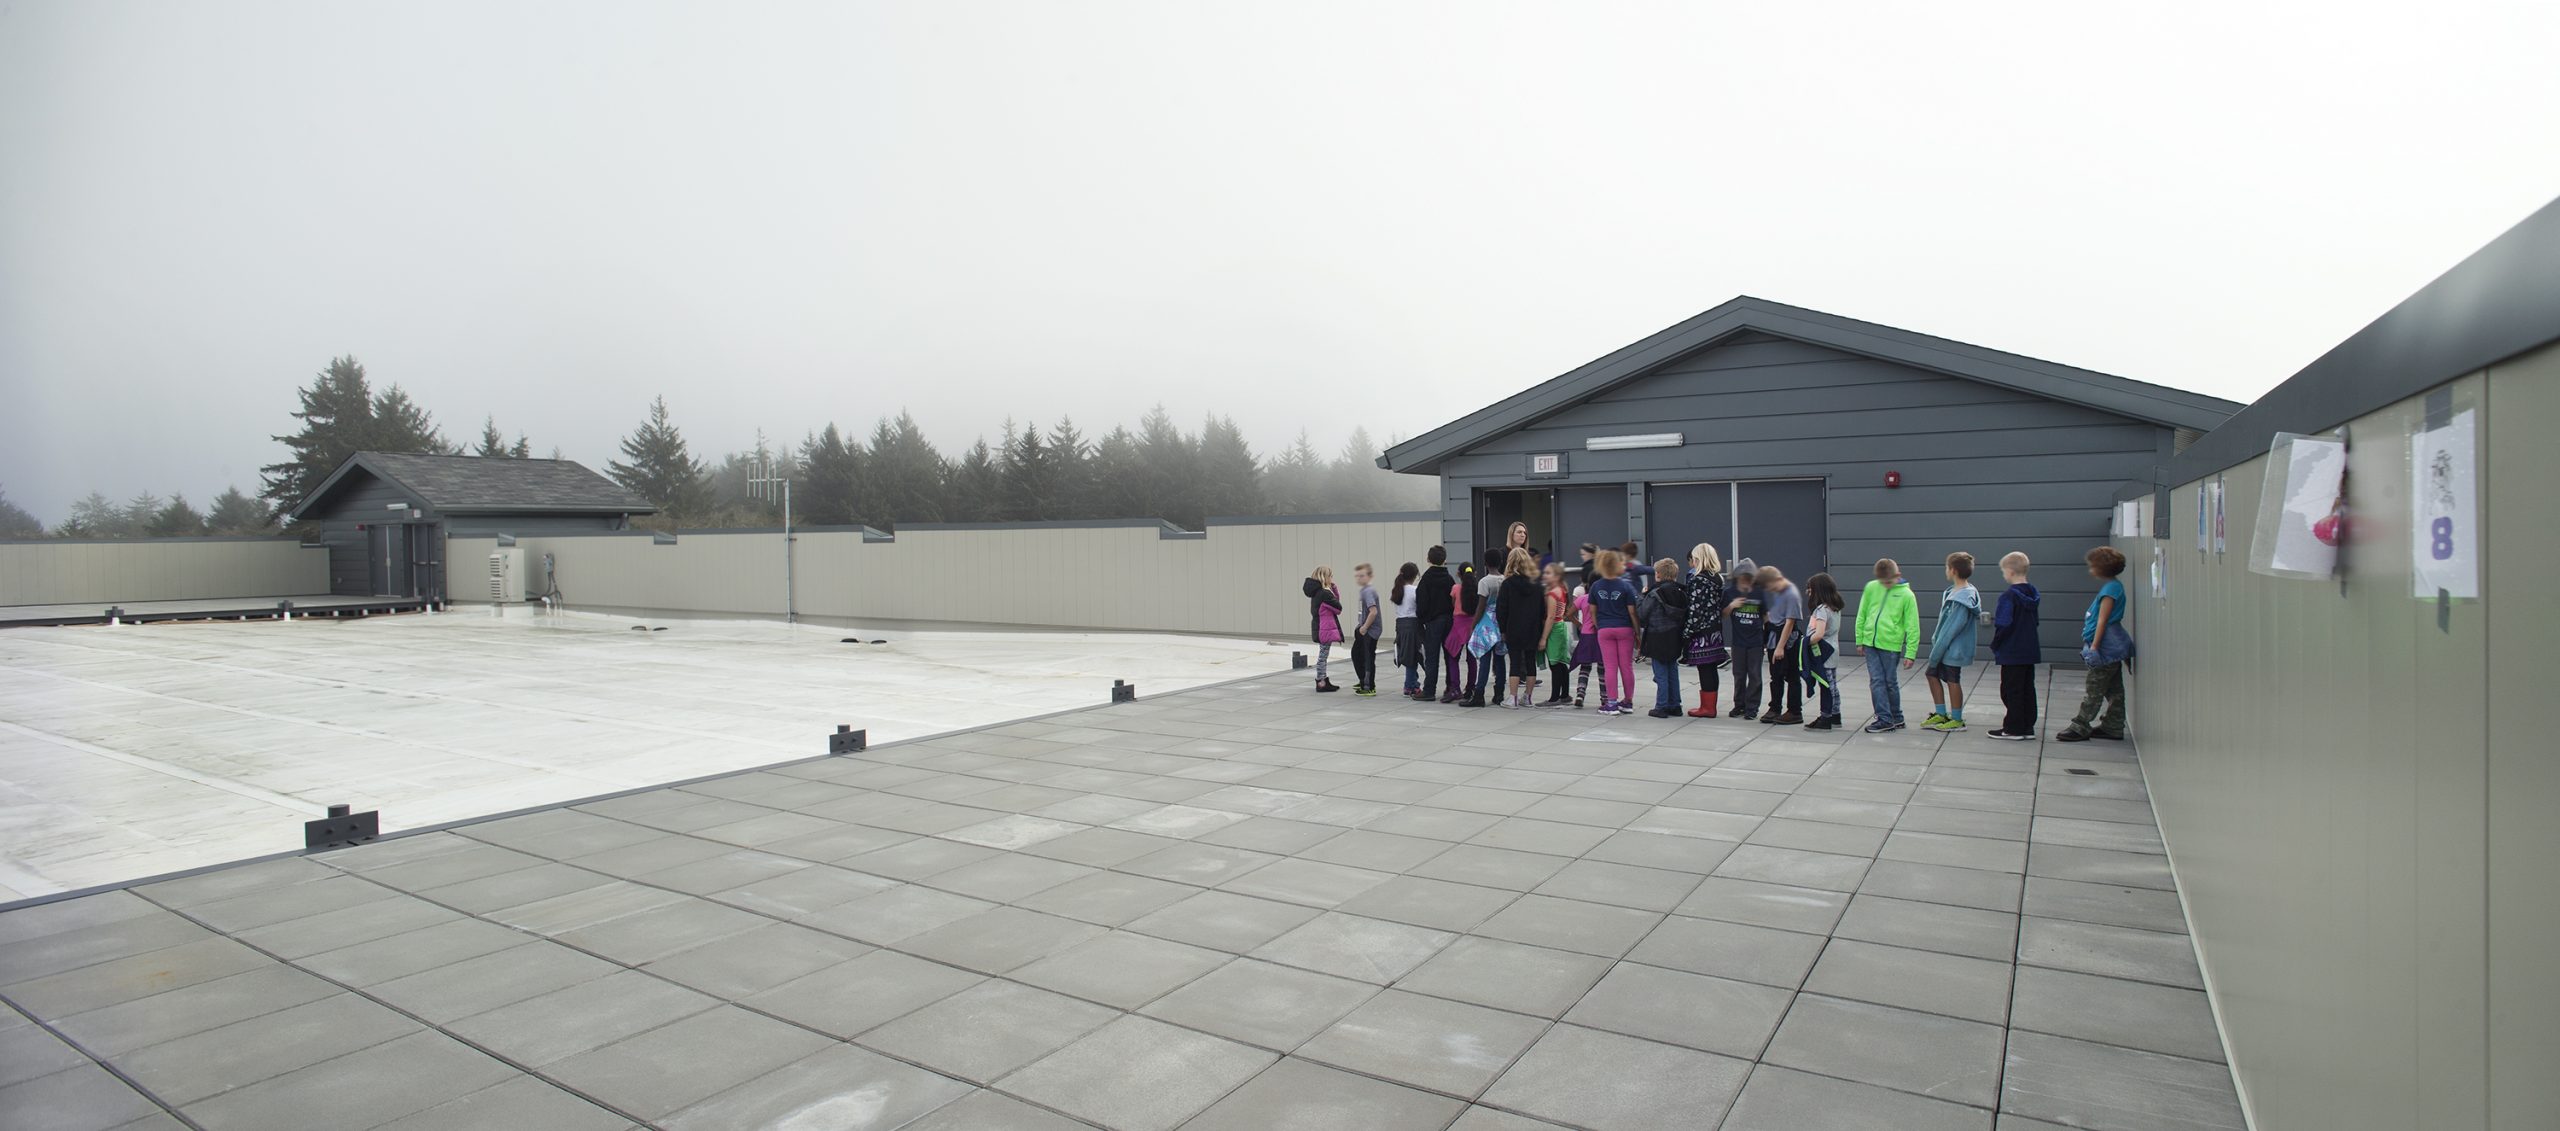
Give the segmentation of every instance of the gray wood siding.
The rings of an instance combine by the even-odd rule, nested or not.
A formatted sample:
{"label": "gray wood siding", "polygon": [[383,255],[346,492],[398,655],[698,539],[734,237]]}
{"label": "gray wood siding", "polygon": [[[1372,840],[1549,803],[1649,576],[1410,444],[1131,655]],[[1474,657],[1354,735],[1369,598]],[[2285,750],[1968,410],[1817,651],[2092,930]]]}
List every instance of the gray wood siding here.
{"label": "gray wood siding", "polygon": [[358,468],[331,493],[328,508],[304,519],[318,526],[322,543],[329,548],[330,592],[337,595],[370,595],[368,533],[357,526],[377,524],[391,518],[391,503],[416,504],[421,500]]}
{"label": "gray wood siding", "polygon": [[[1966,550],[1980,559],[1973,581],[1992,610],[2004,585],[1995,563],[2007,551],[2024,551],[2037,563],[2030,576],[2042,593],[2042,646],[2047,661],[2077,663],[2078,618],[2097,586],[2080,561],[2087,549],[2105,542],[2115,490],[2128,479],[2147,478],[2166,452],[2170,430],[2080,406],[1799,342],[1775,339],[1727,344],[1691,354],[1580,405],[1453,457],[1442,468],[1443,538],[1452,547],[1477,545],[1472,502],[1477,489],[1818,477],[1826,481],[1830,570],[1854,603],[1877,557],[1897,558],[1920,599],[1924,633],[1934,633],[1946,554]],[[1598,452],[1582,450],[1591,435],[1673,431],[1685,434],[1680,448]],[[1564,451],[1569,474],[1559,479],[1525,480],[1529,453]],[[1640,497],[1630,499],[1630,536],[1642,537]],[[1882,486],[1888,470],[1902,473],[1902,487]],[[2147,557],[2127,569],[2129,579],[2147,565]]]}

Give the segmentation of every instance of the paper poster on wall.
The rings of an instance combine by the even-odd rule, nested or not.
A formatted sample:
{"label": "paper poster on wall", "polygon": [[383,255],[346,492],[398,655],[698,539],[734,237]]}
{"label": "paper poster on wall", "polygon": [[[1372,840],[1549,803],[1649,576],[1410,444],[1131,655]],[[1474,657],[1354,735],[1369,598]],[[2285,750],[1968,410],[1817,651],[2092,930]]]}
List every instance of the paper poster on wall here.
{"label": "paper poster on wall", "polygon": [[2208,484],[2199,481],[2196,490],[2195,507],[2196,549],[2201,552],[2208,548],[2208,523],[2209,493]]}
{"label": "paper poster on wall", "polygon": [[2413,596],[2435,599],[2440,593],[2461,599],[2478,597],[2478,545],[2481,534],[2477,526],[2474,412],[2466,410],[2454,415],[2445,426],[2413,434],[2411,451],[2412,479]]}
{"label": "paper poster on wall", "polygon": [[2152,597],[2156,599],[2165,600],[2165,570],[2160,548],[2154,544],[2152,560],[2149,564],[2149,578]]}
{"label": "paper poster on wall", "polygon": [[2139,502],[2132,500],[2118,502],[2112,536],[2130,538],[2139,536],[2141,528]]}
{"label": "paper poster on wall", "polygon": [[2218,555],[2224,554],[2227,548],[2225,503],[2226,497],[2226,482],[2218,475],[2212,484],[2211,495],[2212,507],[2211,526],[2212,551]]}
{"label": "paper poster on wall", "polygon": [[2340,439],[2279,433],[2271,444],[2267,472],[2250,549],[2250,570],[2267,575],[2324,580],[2335,575],[2339,543],[2346,535],[2340,493],[2348,463],[2347,445]]}

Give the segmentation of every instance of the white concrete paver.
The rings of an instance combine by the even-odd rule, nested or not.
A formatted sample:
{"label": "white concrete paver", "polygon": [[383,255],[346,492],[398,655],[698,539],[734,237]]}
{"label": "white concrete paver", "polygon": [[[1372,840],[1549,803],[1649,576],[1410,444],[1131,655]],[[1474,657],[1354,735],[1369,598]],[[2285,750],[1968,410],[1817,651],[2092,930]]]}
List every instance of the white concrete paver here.
{"label": "white concrete paver", "polygon": [[895,632],[745,621],[651,620],[569,613],[465,611],[354,620],[13,629],[0,632],[0,899],[25,897],[300,848],[300,824],[336,801],[381,811],[386,832],[825,753],[824,735],[840,723],[866,729],[877,743],[1104,703],[1114,678],[1155,694],[1287,667],[1289,644],[1150,634]]}

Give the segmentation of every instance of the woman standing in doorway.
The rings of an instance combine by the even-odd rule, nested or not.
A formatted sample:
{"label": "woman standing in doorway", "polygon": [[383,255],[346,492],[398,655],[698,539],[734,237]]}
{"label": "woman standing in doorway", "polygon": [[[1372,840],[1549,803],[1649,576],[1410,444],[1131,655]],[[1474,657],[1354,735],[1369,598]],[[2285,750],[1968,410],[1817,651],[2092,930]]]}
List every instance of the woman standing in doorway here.
{"label": "woman standing in doorway", "polygon": [[1721,616],[1724,605],[1723,565],[1717,549],[1705,541],[1694,546],[1688,562],[1689,575],[1683,580],[1689,596],[1685,627],[1689,645],[1688,660],[1697,673],[1700,705],[1687,713],[1694,718],[1711,718],[1717,714],[1717,701],[1720,689],[1717,669],[1724,659],[1724,647],[1721,635]]}

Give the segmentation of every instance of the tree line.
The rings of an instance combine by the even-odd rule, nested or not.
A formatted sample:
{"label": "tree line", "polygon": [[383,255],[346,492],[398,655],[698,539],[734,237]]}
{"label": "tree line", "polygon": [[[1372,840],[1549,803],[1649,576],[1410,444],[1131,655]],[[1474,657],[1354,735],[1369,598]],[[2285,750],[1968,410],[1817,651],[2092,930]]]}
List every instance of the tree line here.
{"label": "tree line", "polygon": [[[1343,448],[1329,456],[1319,453],[1305,433],[1269,458],[1257,455],[1233,419],[1211,413],[1196,430],[1184,430],[1160,404],[1137,421],[1091,437],[1066,417],[1047,426],[1008,419],[995,443],[982,438],[952,455],[938,450],[906,411],[880,418],[866,435],[827,422],[796,445],[775,445],[759,432],[755,446],[711,461],[696,457],[661,396],[603,471],[659,510],[642,524],[667,529],[773,524],[782,519],[778,492],[756,490],[750,480],[764,476],[792,480],[792,518],[803,525],[865,525],[892,531],[901,523],[1161,518],[1194,530],[1215,515],[1350,513],[1436,508],[1437,482],[1377,469],[1378,446],[1365,429],[1355,426]],[[144,494],[120,503],[94,491],[51,531],[0,492],[0,537],[156,537],[277,532],[283,515],[357,450],[532,459],[531,442],[520,432],[510,441],[490,417],[472,446],[450,442],[430,414],[395,383],[377,391],[355,357],[339,357],[296,392],[295,430],[272,438],[286,449],[286,458],[261,468],[261,489],[254,498],[232,486],[200,513],[181,495]]]}

